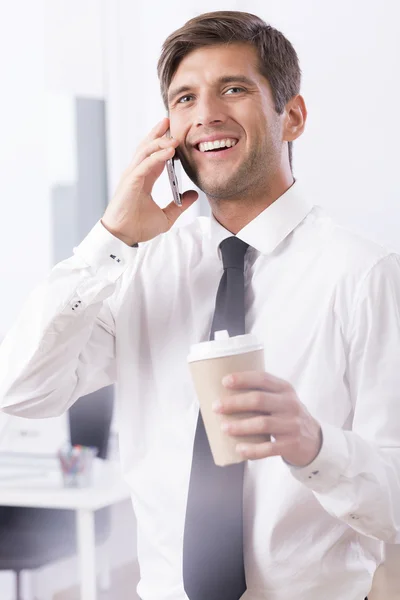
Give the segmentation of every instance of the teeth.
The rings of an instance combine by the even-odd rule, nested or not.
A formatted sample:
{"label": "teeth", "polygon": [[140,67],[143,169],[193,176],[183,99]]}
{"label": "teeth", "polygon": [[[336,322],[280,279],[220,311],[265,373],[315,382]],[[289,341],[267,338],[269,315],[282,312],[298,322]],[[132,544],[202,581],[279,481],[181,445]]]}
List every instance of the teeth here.
{"label": "teeth", "polygon": [[204,142],[200,143],[198,147],[201,152],[204,152],[219,148],[227,147],[228,148],[235,146],[237,142],[237,140],[231,138],[227,138],[227,139],[218,140],[211,142]]}

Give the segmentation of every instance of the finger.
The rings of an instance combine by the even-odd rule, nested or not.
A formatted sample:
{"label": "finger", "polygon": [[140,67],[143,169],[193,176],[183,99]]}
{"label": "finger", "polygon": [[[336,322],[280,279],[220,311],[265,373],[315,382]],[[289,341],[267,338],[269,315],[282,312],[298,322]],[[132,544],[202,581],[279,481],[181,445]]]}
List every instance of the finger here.
{"label": "finger", "polygon": [[241,436],[269,434],[275,437],[283,434],[287,434],[291,433],[293,427],[291,422],[284,418],[265,415],[261,415],[245,419],[225,419],[221,424],[221,430],[228,435],[237,436]]}
{"label": "finger", "polygon": [[251,460],[255,460],[275,456],[281,456],[287,452],[288,446],[288,441],[270,441],[272,442],[256,443],[240,443],[236,445],[236,451],[245,458]]}
{"label": "finger", "polygon": [[233,373],[223,378],[222,382],[225,387],[233,389],[259,389],[274,392],[282,392],[291,388],[290,384],[286,381],[266,372],[258,371],[247,371],[245,372]]}
{"label": "finger", "polygon": [[[126,171],[129,171],[141,161],[137,161],[137,156],[142,153],[145,148],[155,140],[165,135],[169,128],[169,118],[165,117],[155,125],[145,137],[141,141],[138,145],[137,149],[133,158],[131,162]],[[163,138],[166,139],[171,139],[169,138]]]}
{"label": "finger", "polygon": [[129,168],[130,169],[136,168],[142,161],[156,152],[163,149],[170,148],[175,148],[179,145],[179,141],[175,139],[171,138],[164,138],[160,137],[147,143],[146,145],[142,145],[138,150]]}
{"label": "finger", "polygon": [[139,178],[145,177],[151,173],[155,166],[165,162],[173,156],[175,152],[175,148],[169,147],[155,152],[150,156],[146,158],[135,168],[134,175]]}
{"label": "finger", "polygon": [[169,127],[169,117],[165,117],[154,126],[146,137],[144,141],[150,141],[162,136],[168,131]]}
{"label": "finger", "polygon": [[179,206],[173,201],[163,209],[164,214],[165,214],[170,225],[171,226],[183,212],[189,208],[198,198],[198,193],[194,190],[189,190],[184,192],[181,196],[182,206]]}
{"label": "finger", "polygon": [[270,393],[259,390],[253,390],[229,396],[221,397],[218,401],[213,404],[213,410],[218,413],[228,414],[252,411],[256,412],[277,414],[289,412],[290,406],[286,399],[286,396],[282,394]]}

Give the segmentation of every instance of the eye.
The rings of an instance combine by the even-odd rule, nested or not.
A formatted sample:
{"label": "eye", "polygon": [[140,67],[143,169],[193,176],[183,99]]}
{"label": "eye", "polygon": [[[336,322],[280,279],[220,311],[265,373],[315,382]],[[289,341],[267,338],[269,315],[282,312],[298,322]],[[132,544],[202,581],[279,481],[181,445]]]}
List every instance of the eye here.
{"label": "eye", "polygon": [[[229,88],[225,93],[227,94],[233,90],[239,90],[237,91],[241,92],[245,91],[245,89],[241,87],[236,86]],[[231,95],[233,94],[228,94]]]}
{"label": "eye", "polygon": [[182,97],[178,99],[178,103],[186,103],[186,100],[184,99],[193,98],[193,96],[188,94],[184,96],[182,96]]}

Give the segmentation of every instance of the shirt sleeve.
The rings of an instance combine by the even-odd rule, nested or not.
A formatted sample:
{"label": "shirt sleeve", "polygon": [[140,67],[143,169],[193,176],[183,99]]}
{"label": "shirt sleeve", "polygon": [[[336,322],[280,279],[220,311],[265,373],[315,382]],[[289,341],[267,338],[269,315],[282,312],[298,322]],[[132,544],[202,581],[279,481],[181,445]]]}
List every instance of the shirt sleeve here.
{"label": "shirt sleeve", "polygon": [[400,257],[396,254],[390,254],[378,262],[371,270],[362,283],[351,321],[349,337],[348,368],[347,376],[354,408],[353,426],[351,431],[342,430],[327,423],[322,423],[323,443],[320,453],[310,465],[299,469],[290,467],[293,476],[313,491],[316,497],[327,512],[350,525],[353,529],[365,535],[391,543],[398,543],[400,539]]}
{"label": "shirt sleeve", "polygon": [[37,418],[58,416],[68,409],[79,397],[114,383],[116,378],[115,341],[115,315],[116,299],[123,273],[134,260],[138,250],[130,247],[114,236],[98,221],[80,245],[73,250],[74,255],[56,265],[45,281],[30,294],[18,318],[7,334],[0,347],[0,408],[7,413],[24,417]]}

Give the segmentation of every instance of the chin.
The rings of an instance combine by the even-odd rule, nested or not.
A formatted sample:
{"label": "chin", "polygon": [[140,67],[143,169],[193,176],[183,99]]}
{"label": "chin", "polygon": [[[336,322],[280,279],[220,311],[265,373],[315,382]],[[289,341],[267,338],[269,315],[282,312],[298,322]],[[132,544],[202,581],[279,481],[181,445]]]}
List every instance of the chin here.
{"label": "chin", "polygon": [[232,199],[238,195],[243,193],[246,186],[238,184],[240,183],[233,178],[224,182],[220,181],[206,181],[208,182],[200,181],[198,186],[203,192],[207,197],[216,199],[221,200],[225,200]]}
{"label": "chin", "polygon": [[204,194],[208,197],[219,199],[225,199],[231,195],[231,191],[228,185],[218,184],[218,185],[207,183],[209,184],[200,184],[198,187],[202,190]]}

